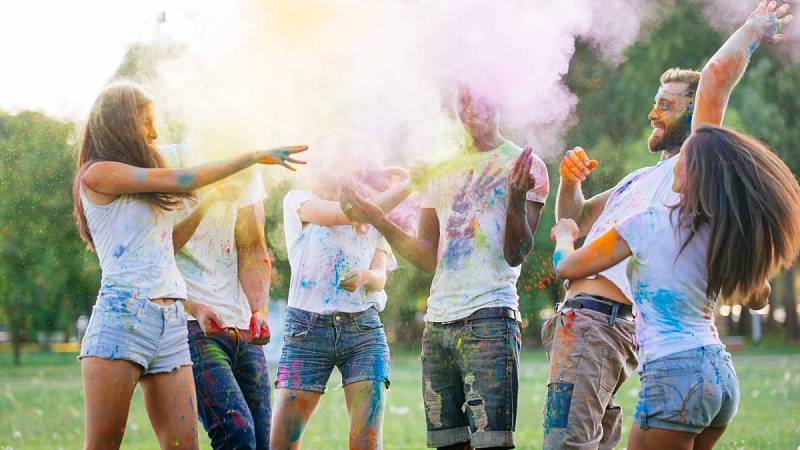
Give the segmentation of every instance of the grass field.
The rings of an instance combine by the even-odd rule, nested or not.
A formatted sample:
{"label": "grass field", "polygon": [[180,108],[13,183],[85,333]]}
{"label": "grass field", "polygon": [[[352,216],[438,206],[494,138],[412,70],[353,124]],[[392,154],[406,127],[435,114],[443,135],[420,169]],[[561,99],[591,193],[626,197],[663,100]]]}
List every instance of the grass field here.
{"label": "grass field", "polygon": [[[9,353],[0,353],[0,449],[81,449],[83,432],[80,370],[74,354],[64,353],[47,354],[35,353],[26,354],[23,367],[12,367]],[[755,352],[751,350],[733,357],[741,381],[742,397],[739,413],[718,447],[728,449],[800,449],[800,353],[793,347],[789,353],[772,350]],[[420,390],[420,366],[417,354],[409,352],[394,352],[392,367],[392,383],[385,415],[384,441],[386,449],[421,449],[425,447],[424,415]],[[539,449],[542,435],[541,418],[547,370],[545,357],[540,349],[531,349],[522,355],[521,387],[517,431],[518,449]],[[347,419],[338,372],[334,372],[328,390],[303,437],[304,449],[347,449]],[[157,448],[144,408],[141,393],[137,390],[127,426],[123,449],[152,449]],[[625,413],[625,434],[620,449],[624,447],[639,383],[634,377],[622,389],[618,396]],[[201,428],[201,448],[209,448],[208,441]]]}

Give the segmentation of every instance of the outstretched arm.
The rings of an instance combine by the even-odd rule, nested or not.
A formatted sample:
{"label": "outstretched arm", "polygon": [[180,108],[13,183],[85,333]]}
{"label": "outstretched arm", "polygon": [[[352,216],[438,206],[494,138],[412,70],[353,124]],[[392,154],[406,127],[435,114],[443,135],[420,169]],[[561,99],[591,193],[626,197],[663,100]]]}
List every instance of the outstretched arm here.
{"label": "outstretched arm", "polygon": [[596,274],[616,265],[632,254],[628,245],[613,228],[595,240],[577,250],[574,249],[574,241],[577,237],[579,232],[577,224],[569,219],[562,219],[557,222],[551,232],[551,236],[556,242],[556,247],[554,252],[553,261],[555,272],[562,279],[579,279]]}
{"label": "outstretched arm", "polygon": [[[299,216],[302,222],[325,226],[350,225],[353,223],[345,214],[339,202],[316,198],[312,198],[302,203],[298,210]],[[410,193],[408,180],[407,178],[403,181],[398,183],[386,190],[371,197],[369,202],[374,204],[387,214],[390,211],[407,198]]]}
{"label": "outstretched arm", "polygon": [[776,1],[761,1],[742,26],[728,39],[703,68],[696,98],[692,122],[692,131],[704,124],[721,125],[732,90],[740,79],[747,67],[751,56],[761,43],[779,43],[784,37],[778,33],[781,26],[789,23],[794,18],[788,14],[790,4],[785,4],[778,8]]}
{"label": "outstretched arm", "polygon": [[420,218],[419,237],[417,238],[408,235],[401,229],[387,218],[381,208],[361,198],[349,187],[344,187],[340,196],[341,209],[345,211],[350,221],[358,223],[369,223],[379,231],[389,243],[394,252],[426,272],[434,273],[437,263],[437,251],[439,239],[439,223],[434,208],[422,208]]}
{"label": "outstretched arm", "polygon": [[306,150],[308,146],[292,146],[263,151],[251,152],[236,158],[202,165],[186,169],[173,169],[165,168],[147,169],[113,161],[100,161],[88,167],[82,177],[85,186],[97,193],[113,196],[126,194],[156,192],[189,192],[222,179],[257,163],[266,164],[279,164],[290,169],[294,170],[288,163],[304,163],[292,158],[292,155]]}

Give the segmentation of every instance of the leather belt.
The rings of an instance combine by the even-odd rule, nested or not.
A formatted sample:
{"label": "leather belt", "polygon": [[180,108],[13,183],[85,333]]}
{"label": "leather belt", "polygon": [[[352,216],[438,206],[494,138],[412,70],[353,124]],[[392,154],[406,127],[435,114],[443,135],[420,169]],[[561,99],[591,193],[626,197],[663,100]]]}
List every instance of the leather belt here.
{"label": "leather belt", "polygon": [[444,322],[431,322],[432,324],[441,325],[445,325],[470,322],[476,320],[494,318],[506,318],[513,319],[520,322],[519,312],[509,307],[488,307],[486,308],[482,308],[476,311],[469,316],[465,318]]}
{"label": "leather belt", "polygon": [[[633,309],[631,305],[619,303],[604,297],[596,296],[586,296],[578,295],[578,296],[565,300],[562,305],[562,308],[583,309],[589,309],[610,316],[627,320],[633,320]],[[590,297],[598,298],[600,300],[596,300]]]}

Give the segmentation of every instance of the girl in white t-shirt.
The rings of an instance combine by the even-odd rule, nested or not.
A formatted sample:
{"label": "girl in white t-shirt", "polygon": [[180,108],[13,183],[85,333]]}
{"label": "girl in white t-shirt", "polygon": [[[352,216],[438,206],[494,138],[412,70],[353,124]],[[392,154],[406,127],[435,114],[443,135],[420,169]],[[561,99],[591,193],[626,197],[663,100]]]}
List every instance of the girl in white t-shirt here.
{"label": "girl in white t-shirt", "polygon": [[77,172],[73,189],[74,211],[80,236],[99,257],[102,275],[100,292],[81,346],[81,359],[85,412],[85,448],[118,448],[122,440],[131,399],[136,383],[141,385],[150,419],[162,448],[197,448],[197,418],[194,387],[182,301],[186,299],[186,287],[175,263],[172,238],[173,228],[172,210],[195,189],[217,181],[257,163],[287,165],[296,162],[290,155],[306,149],[302,146],[248,153],[233,159],[185,169],[168,169],[155,145],[157,133],[153,120],[152,101],[135,84],[114,84],[104,90],[94,104],[84,131],[78,157]]}
{"label": "girl in white t-shirt", "polygon": [[739,397],[738,381],[729,355],[720,341],[714,322],[714,308],[718,296],[758,310],[766,306],[770,288],[768,279],[778,268],[790,266],[800,251],[800,187],[795,177],[780,159],[756,140],[727,129],[708,125],[698,128],[684,144],[674,171],[673,190],[681,195],[678,204],[670,208],[652,208],[628,218],[587,246],[575,251],[572,244],[579,230],[572,220],[560,220],[552,230],[557,245],[553,263],[560,278],[580,278],[600,272],[630,257],[628,273],[637,310],[636,329],[639,346],[641,388],[628,448],[712,448],[736,413]]}
{"label": "girl in white t-shirt", "polygon": [[[382,420],[386,389],[389,384],[389,349],[378,313],[384,309],[386,301],[385,285],[388,271],[396,266],[387,242],[373,227],[350,223],[343,212],[338,201],[339,191],[344,181],[353,179],[354,173],[328,171],[319,174],[311,191],[291,190],[284,199],[284,224],[291,274],[284,342],[276,379],[277,397],[274,409],[271,439],[271,448],[298,448],[303,430],[326,388],[326,384],[334,366],[340,370],[350,421],[350,448],[379,448],[382,444]],[[401,178],[385,191],[372,197],[387,213],[407,197],[408,176],[403,170],[393,169],[383,175],[390,178],[402,171]]]}

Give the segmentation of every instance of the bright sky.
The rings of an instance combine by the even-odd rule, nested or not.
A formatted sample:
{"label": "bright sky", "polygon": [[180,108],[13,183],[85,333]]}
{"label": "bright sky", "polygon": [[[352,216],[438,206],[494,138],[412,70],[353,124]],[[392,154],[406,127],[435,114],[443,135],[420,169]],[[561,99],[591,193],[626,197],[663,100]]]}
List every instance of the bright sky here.
{"label": "bright sky", "polygon": [[1,0],[0,5],[0,56],[4,62],[0,71],[0,110],[13,112],[22,109],[40,110],[59,117],[77,118],[87,114],[93,100],[118,67],[130,42],[149,42],[155,35],[161,13],[166,13],[166,22],[158,31],[181,39],[187,39],[196,29],[197,23],[231,11],[231,1],[195,0],[138,0],[134,2],[121,0]]}

